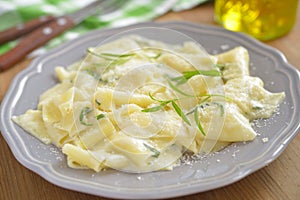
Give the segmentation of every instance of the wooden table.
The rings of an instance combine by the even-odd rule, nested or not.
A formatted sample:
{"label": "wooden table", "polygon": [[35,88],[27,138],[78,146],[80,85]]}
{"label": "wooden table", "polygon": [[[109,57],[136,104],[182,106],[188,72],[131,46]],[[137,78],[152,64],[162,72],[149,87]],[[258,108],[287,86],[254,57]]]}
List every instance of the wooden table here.
{"label": "wooden table", "polygon": [[[257,199],[269,200],[267,199],[293,200],[300,199],[300,135],[298,134],[278,159],[262,169],[233,184],[217,189],[184,197],[177,199],[201,199],[205,200],[214,199],[228,199],[232,200]],[[24,167],[15,159],[1,134],[0,139],[0,200],[53,200],[60,199],[73,200],[77,199],[84,200],[103,200],[104,198],[94,196],[64,189],[56,186],[46,181],[38,175]],[[284,53],[291,64],[300,70],[300,9],[298,9],[298,19],[294,28],[289,34],[284,37],[265,43],[278,49]],[[211,25],[215,25],[213,19],[213,6],[211,2],[191,10],[177,13],[171,12],[157,19],[157,21],[179,20]],[[31,60],[27,59],[4,73],[0,74],[0,101],[3,97],[12,79],[15,75],[29,64]]]}

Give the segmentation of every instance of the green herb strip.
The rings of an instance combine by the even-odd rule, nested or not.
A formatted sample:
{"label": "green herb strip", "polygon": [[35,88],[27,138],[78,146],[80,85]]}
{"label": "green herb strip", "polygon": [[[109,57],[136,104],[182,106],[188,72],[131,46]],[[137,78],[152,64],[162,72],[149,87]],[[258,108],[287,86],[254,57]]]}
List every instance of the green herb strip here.
{"label": "green herb strip", "polygon": [[108,60],[115,60],[117,58],[126,58],[131,57],[137,55],[133,53],[124,54],[120,54],[108,53],[96,53],[91,49],[86,50],[91,54],[105,59]]}
{"label": "green herb strip", "polygon": [[88,107],[84,107],[81,111],[79,118],[81,124],[84,125],[88,126],[92,126],[92,124],[87,123],[86,120],[87,115],[92,111],[92,109]]}
{"label": "green herb strip", "polygon": [[113,66],[125,64],[125,63],[131,59],[128,58],[124,59],[126,58],[122,58],[120,59],[116,59],[112,60],[111,64],[110,62],[108,66]]}
{"label": "green herb strip", "polygon": [[224,71],[227,67],[227,65],[223,64],[215,64],[214,66],[218,68],[220,71]]}
{"label": "green herb strip", "polygon": [[172,101],[172,105],[178,115],[189,125],[191,125],[190,121],[189,120],[186,115],[185,115],[181,109],[175,102],[176,101]]}
{"label": "green herb strip", "polygon": [[155,112],[160,110],[164,108],[165,106],[173,101],[179,100],[177,99],[166,100],[161,100],[157,99],[150,94],[152,93],[149,93],[149,96],[152,100],[160,103],[160,105],[156,106],[141,110],[143,112]]}
{"label": "green herb strip", "polygon": [[86,51],[91,54],[98,57],[102,58],[106,60],[111,61],[108,66],[122,65],[123,64],[130,60],[130,58],[131,58],[137,54],[133,53],[123,54],[105,53],[96,53],[91,49],[90,48]]}
{"label": "green herb strip", "polygon": [[199,108],[203,109],[204,107],[212,105],[216,105],[220,107],[220,112],[221,116],[223,116],[225,111],[224,112],[224,107],[221,103],[215,102],[206,102],[210,99],[215,96],[226,98],[225,96],[216,94],[212,95],[202,95],[202,97],[206,97],[201,101],[201,103],[197,105],[197,106],[187,113],[185,115],[184,113],[181,108],[180,108],[176,102],[176,101],[180,99],[163,100],[159,100],[152,96],[150,92],[149,95],[149,96],[151,99],[160,103],[160,105],[141,110],[143,112],[155,112],[160,110],[164,108],[167,104],[171,103],[173,107],[177,114],[181,117],[184,122],[191,126],[191,123],[187,117],[187,115],[194,113],[194,119],[198,129],[205,137],[206,135],[206,133],[205,133],[200,121],[199,116],[198,108],[199,110]]}
{"label": "green herb strip", "polygon": [[158,54],[151,56],[153,55],[149,56],[151,55],[145,55],[150,59],[157,59],[163,54],[161,52],[157,53]]}
{"label": "green herb strip", "polygon": [[165,101],[159,100],[155,98],[149,93],[149,96],[151,99],[160,103],[160,105],[156,106],[141,110],[143,112],[155,112],[160,110],[164,108],[167,104],[171,103],[172,105],[172,106],[178,115],[189,125],[191,125],[190,121],[189,120],[186,116],[182,110],[177,104],[175,101],[179,100],[178,99],[174,99]]}
{"label": "green herb strip", "polygon": [[264,108],[260,106],[253,106],[252,109],[255,110],[262,110]]}
{"label": "green herb strip", "polygon": [[164,108],[166,104],[160,104],[160,105],[152,107],[145,109],[142,110],[142,112],[155,112],[160,110]]}
{"label": "green herb strip", "polygon": [[155,59],[159,58],[162,54],[160,51],[159,53],[151,58]]}
{"label": "green herb strip", "polygon": [[197,106],[194,110],[194,119],[197,126],[197,127],[201,133],[205,136],[206,136],[206,134],[201,124],[199,117],[198,107]]}
{"label": "green herb strip", "polygon": [[168,83],[173,90],[185,96],[190,97],[195,97],[195,95],[192,95],[188,94],[181,90],[173,84],[172,83],[172,82],[168,80]]}
{"label": "green herb strip", "polygon": [[183,72],[183,76],[176,77],[171,79],[173,81],[177,82],[177,84],[182,84],[186,83],[189,79],[196,75],[213,76],[211,77],[221,76],[221,74],[219,70],[197,70],[193,71],[189,71]]}
{"label": "green herb strip", "polygon": [[[150,92],[148,93],[150,94],[148,94],[151,99],[158,102],[163,103],[163,102],[167,102],[168,101],[162,100],[156,99],[156,98],[152,96]],[[169,103],[171,100],[168,100]]]}
{"label": "green herb strip", "polygon": [[100,77],[94,70],[90,69],[86,69],[86,72],[97,80],[100,80]]}
{"label": "green herb strip", "polygon": [[96,116],[97,121],[98,120],[104,118],[106,116],[104,114],[100,114]]}
{"label": "green herb strip", "polygon": [[203,103],[195,107],[193,110],[186,114],[187,115],[192,114],[190,113],[194,113],[194,119],[197,126],[200,132],[205,136],[206,136],[206,134],[201,124],[199,117],[199,113],[198,109],[200,108],[202,109],[208,106],[215,105],[217,105],[220,109],[220,114],[223,118],[225,112],[224,107],[221,103],[217,102],[211,102],[209,103]]}
{"label": "green herb strip", "polygon": [[115,59],[111,58],[110,58],[106,56],[104,56],[100,53],[101,54],[96,53],[92,50],[91,49],[87,49],[88,53],[90,53],[90,54],[104,59],[113,61]]}
{"label": "green herb strip", "polygon": [[145,143],[143,143],[145,147],[149,150],[154,153],[154,154],[151,156],[156,158],[159,157],[160,153],[158,150],[153,147],[150,146]]}
{"label": "green herb strip", "polygon": [[220,110],[220,114],[223,118],[225,111],[224,107],[221,103],[217,102],[212,102],[212,104],[219,106]]}
{"label": "green herb strip", "polygon": [[113,57],[117,57],[121,58],[126,57],[131,57],[137,54],[132,53],[124,54],[120,54],[106,53],[101,53],[102,56]]}
{"label": "green herb strip", "polygon": [[99,106],[101,105],[101,102],[98,101],[98,99],[95,99],[96,104]]}

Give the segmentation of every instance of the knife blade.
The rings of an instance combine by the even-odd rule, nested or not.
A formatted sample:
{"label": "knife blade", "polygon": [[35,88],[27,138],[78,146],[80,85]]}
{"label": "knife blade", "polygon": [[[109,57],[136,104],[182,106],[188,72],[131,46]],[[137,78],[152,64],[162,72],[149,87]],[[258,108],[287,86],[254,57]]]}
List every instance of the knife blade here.
{"label": "knife blade", "polygon": [[31,52],[37,48],[42,46],[55,37],[78,24],[87,17],[94,14],[99,10],[105,11],[111,9],[113,1],[97,0],[76,12],[69,14],[53,18],[43,25],[38,27],[23,37],[16,47],[15,47],[8,52],[0,56],[0,72],[5,70],[11,67],[23,59]]}

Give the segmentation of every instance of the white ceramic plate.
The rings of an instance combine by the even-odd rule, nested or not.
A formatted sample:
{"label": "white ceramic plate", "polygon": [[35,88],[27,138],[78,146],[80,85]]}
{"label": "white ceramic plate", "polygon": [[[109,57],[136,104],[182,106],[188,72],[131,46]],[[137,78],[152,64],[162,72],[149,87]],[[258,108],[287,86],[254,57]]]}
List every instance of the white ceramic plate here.
{"label": "white ceramic plate", "polygon": [[[138,199],[165,198],[186,195],[205,191],[227,185],[236,181],[263,167],[278,157],[299,130],[300,114],[300,80],[299,72],[287,62],[282,53],[242,34],[230,32],[220,28],[180,22],[155,23],[150,22],[122,28],[93,31],[84,36],[67,43],[34,60],[29,67],[16,76],[1,105],[0,119],[1,131],[12,151],[18,161],[50,182],[61,187],[82,192],[106,197],[128,199]],[[265,87],[272,92],[279,92],[284,91],[286,95],[285,101],[280,105],[278,113],[267,120],[260,120],[254,123],[254,128],[260,135],[252,142],[235,144],[216,154],[193,161],[176,168],[172,171],[164,171],[141,174],[130,174],[111,170],[98,173],[88,170],[76,170],[67,167],[65,158],[59,149],[51,145],[45,145],[27,133],[11,121],[11,116],[21,114],[30,108],[36,108],[39,95],[52,86],[57,82],[54,75],[54,67],[58,65],[66,66],[81,58],[86,52],[87,47],[94,46],[109,36],[123,31],[142,27],[155,27],[170,28],[185,34],[202,44],[209,53],[221,52],[233,47],[242,45],[249,50],[251,61],[251,75],[261,77],[265,83]],[[149,38],[161,40],[167,42],[177,43],[176,38],[171,35],[148,31],[141,29],[138,33]],[[268,138],[268,142],[263,142],[264,138]]]}

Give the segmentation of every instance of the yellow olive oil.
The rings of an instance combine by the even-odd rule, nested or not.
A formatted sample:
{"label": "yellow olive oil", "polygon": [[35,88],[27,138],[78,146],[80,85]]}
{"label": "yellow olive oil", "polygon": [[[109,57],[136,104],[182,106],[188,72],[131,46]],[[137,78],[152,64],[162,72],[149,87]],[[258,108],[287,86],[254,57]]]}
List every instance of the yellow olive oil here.
{"label": "yellow olive oil", "polygon": [[285,34],[291,30],[295,22],[297,12],[298,0],[215,0],[215,21],[220,24],[225,28],[229,30],[243,32],[248,34],[260,40],[270,40],[281,36]]}

